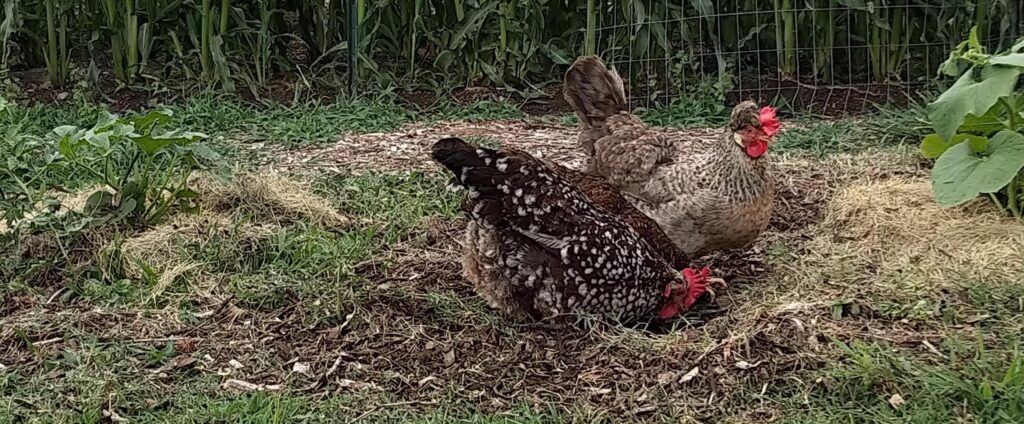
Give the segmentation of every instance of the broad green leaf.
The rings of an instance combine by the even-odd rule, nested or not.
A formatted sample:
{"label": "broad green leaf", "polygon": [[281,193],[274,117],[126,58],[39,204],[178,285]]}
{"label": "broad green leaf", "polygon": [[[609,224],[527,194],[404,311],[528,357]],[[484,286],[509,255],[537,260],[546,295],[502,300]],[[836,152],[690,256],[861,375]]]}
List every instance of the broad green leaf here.
{"label": "broad green leaf", "polygon": [[63,126],[60,126],[53,129],[53,133],[60,137],[65,137],[70,136],[78,131],[78,127],[67,125]]}
{"label": "broad green leaf", "polygon": [[970,146],[972,150],[975,154],[979,154],[986,153],[988,149],[989,141],[986,137],[974,136],[966,136],[965,140]]}
{"label": "broad green leaf", "polygon": [[82,218],[68,222],[65,225],[64,231],[71,233],[75,233],[80,231],[86,228],[92,221],[92,219],[88,217],[82,217]]}
{"label": "broad green leaf", "polygon": [[151,111],[144,115],[130,119],[136,128],[143,131],[151,126],[155,123],[163,125],[170,122],[172,111]]}
{"label": "broad green leaf", "polygon": [[116,124],[118,121],[118,117],[104,110],[97,119],[97,123],[94,128],[97,129],[101,129]]}
{"label": "broad green leaf", "polygon": [[709,0],[697,0],[693,2],[695,6],[696,4],[697,14],[701,17],[706,17],[710,18],[715,16],[715,5]]}
{"label": "broad green leaf", "polygon": [[98,190],[89,196],[86,201],[85,205],[82,212],[88,215],[93,215],[110,207],[113,203],[113,195],[105,190]]}
{"label": "broad green leaf", "polygon": [[948,141],[956,132],[969,113],[978,116],[985,114],[1001,97],[1011,93],[1020,73],[1020,69],[1014,67],[1000,66],[988,66],[982,70],[980,80],[975,78],[974,72],[969,71],[959,78],[956,83],[933,102],[927,106],[928,116],[937,133]]}
{"label": "broad green leaf", "polygon": [[988,148],[984,157],[980,157],[974,154],[969,143],[961,143],[951,147],[937,160],[932,172],[933,190],[937,202],[943,207],[952,207],[972,199],[982,193],[992,193],[998,191],[1008,184],[1011,180],[1024,166],[1024,136],[1014,131],[1005,130],[998,133],[989,140]]}
{"label": "broad green leaf", "polygon": [[569,65],[572,61],[567,53],[562,49],[554,45],[546,44],[540,47],[541,50],[553,63],[561,65]]}
{"label": "broad green leaf", "polygon": [[217,35],[210,38],[210,56],[213,61],[215,74],[220,78],[222,86],[227,92],[233,92],[235,89],[234,83],[231,77],[231,69],[228,63],[228,60],[224,51],[224,41],[222,36]]}
{"label": "broad green leaf", "polygon": [[90,130],[85,133],[84,140],[91,145],[104,150],[110,150],[110,136],[108,133],[104,132],[97,133],[92,130]]}
{"label": "broad green leaf", "polygon": [[87,143],[83,140],[71,137],[65,136],[60,141],[58,144],[58,151],[63,157],[67,158],[71,158],[75,157],[76,151],[82,145]]}
{"label": "broad green leaf", "polygon": [[138,204],[134,198],[127,198],[121,203],[120,207],[116,212],[111,218],[115,221],[120,221],[124,219],[134,212]]}
{"label": "broad green leaf", "polygon": [[165,148],[172,145],[185,145],[193,141],[191,138],[181,137],[166,137],[140,136],[142,137],[133,138],[133,140],[146,154],[151,156]]}
{"label": "broad green leaf", "polygon": [[647,15],[646,10],[642,2],[629,2],[633,5],[634,11],[634,16],[632,20],[637,28],[641,27],[645,23],[647,22]]}
{"label": "broad green leaf", "polygon": [[188,147],[195,156],[210,162],[217,162],[221,160],[221,155],[211,149],[205,144],[194,144]]}
{"label": "broad green leaf", "polygon": [[1004,65],[1009,66],[1024,67],[1024,53],[1014,53],[1010,54],[992,57],[989,61],[990,65]]}
{"label": "broad green leaf", "polygon": [[985,152],[988,140],[984,137],[965,134],[956,134],[948,142],[938,135],[933,133],[928,135],[922,140],[921,147],[921,151],[924,157],[930,159],[939,158],[947,150],[951,147],[962,142],[967,141],[971,144],[973,152]]}
{"label": "broad green leaf", "polygon": [[1021,51],[1024,47],[1024,39],[1022,39],[1019,41],[1011,47],[1010,51],[1015,53]]}
{"label": "broad green leaf", "polygon": [[1004,108],[1000,105],[996,104],[987,112],[981,116],[967,115],[957,131],[963,133],[975,133],[989,135],[1005,128],[1003,121],[1001,120],[1000,113]]}

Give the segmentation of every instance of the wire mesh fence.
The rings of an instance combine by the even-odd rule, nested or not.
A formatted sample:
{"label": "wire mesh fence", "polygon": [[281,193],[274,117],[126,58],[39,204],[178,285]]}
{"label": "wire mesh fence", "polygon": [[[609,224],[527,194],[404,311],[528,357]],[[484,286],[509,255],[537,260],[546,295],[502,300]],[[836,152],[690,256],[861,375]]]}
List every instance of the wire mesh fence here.
{"label": "wire mesh fence", "polygon": [[596,14],[595,51],[624,75],[634,105],[651,106],[711,95],[725,97],[730,104],[745,98],[773,102],[811,113],[832,114],[864,111],[878,103],[905,103],[935,80],[936,70],[956,45],[966,39],[975,25],[979,39],[992,49],[1008,48],[1019,34],[1019,0],[981,0],[974,2],[895,0],[877,2],[848,0],[667,0],[641,0],[630,2],[606,1],[590,12]]}

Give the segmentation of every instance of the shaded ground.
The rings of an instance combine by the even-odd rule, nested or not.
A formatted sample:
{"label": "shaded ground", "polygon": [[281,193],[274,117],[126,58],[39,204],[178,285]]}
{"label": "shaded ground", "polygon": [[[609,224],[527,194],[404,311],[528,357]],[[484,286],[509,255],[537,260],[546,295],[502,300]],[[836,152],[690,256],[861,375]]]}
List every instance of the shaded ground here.
{"label": "shaded ground", "polygon": [[[791,112],[836,117],[871,113],[880,105],[907,106],[924,88],[911,84],[885,83],[848,85],[786,79],[765,76],[760,80],[749,78],[739,81],[725,96],[726,103],[732,105],[748,99],[785,105]],[[562,95],[562,83],[556,82],[545,86],[529,99],[508,90],[477,86],[458,88],[442,94],[422,90],[398,91],[396,95],[403,105],[418,110],[429,110],[446,104],[467,105],[481,101],[498,101],[511,103],[528,116],[566,115],[574,113]],[[109,104],[113,111],[139,110],[199,94],[205,87],[186,84],[157,86],[141,78],[134,84],[119,84],[110,72],[103,71],[87,96],[93,101]],[[312,101],[328,104],[347,98],[347,89],[337,81],[331,82],[316,78],[308,79],[289,74],[269,80],[262,86],[248,86],[240,82],[235,86],[239,97],[247,103],[258,105],[269,103],[288,105]],[[45,68],[12,72],[10,76],[19,90],[17,100],[24,104],[59,104],[72,101],[76,87],[59,88],[51,86]],[[664,93],[648,96],[641,87],[628,94],[633,108],[659,106],[651,101],[654,97],[664,97]],[[689,99],[707,100],[707,94],[686,94]]]}
{"label": "shaded ground", "polygon": [[[704,258],[730,285],[669,328],[582,328],[569,333],[509,321],[485,307],[461,277],[457,258],[463,221],[455,215],[457,199],[443,190],[443,181],[427,158],[426,147],[443,134],[470,137],[481,143],[506,143],[575,167],[580,164],[572,127],[549,123],[505,121],[412,125],[395,132],[349,136],[321,148],[263,153],[264,170],[229,185],[204,185],[207,218],[186,218],[128,237],[126,247],[146,238],[169,239],[170,250],[134,250],[162,277],[137,287],[119,287],[117,281],[67,288],[72,283],[28,285],[7,296],[0,326],[0,391],[14,420],[43,415],[129,417],[136,421],[228,421],[247,414],[314,422],[411,419],[423,422],[503,422],[502,417],[533,422],[551,421],[828,422],[835,420],[921,419],[936,410],[969,422],[980,417],[977,409],[952,410],[901,380],[912,372],[891,369],[871,345],[899,354],[902,362],[952,366],[949,339],[981,340],[1003,350],[994,334],[1019,334],[1023,309],[1012,302],[1024,293],[1012,250],[994,248],[1024,241],[1022,227],[992,214],[982,205],[946,212],[931,205],[924,168],[912,154],[872,150],[821,158],[795,153],[777,153],[777,205],[769,230],[751,250]],[[957,230],[977,239],[976,254],[930,245]],[[1003,287],[1001,295],[983,299],[950,277],[978,280],[976,287]],[[715,137],[718,129],[674,130],[678,137]],[[941,217],[944,227],[919,225],[920,215]],[[890,395],[903,393],[909,406],[891,406]],[[264,171],[272,168],[288,169],[294,181]],[[955,264],[942,263],[947,253],[961,259]],[[402,171],[385,176],[371,170]]]}

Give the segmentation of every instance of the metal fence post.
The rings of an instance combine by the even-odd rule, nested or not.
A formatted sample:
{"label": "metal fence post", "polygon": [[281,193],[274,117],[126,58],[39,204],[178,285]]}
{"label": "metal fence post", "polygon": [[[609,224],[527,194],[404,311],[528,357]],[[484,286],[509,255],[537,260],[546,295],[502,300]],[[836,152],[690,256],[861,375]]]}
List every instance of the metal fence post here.
{"label": "metal fence post", "polygon": [[348,28],[349,30],[347,48],[348,46],[348,93],[351,98],[355,98],[356,94],[356,89],[358,69],[357,68],[358,42],[358,31],[357,0],[348,0]]}
{"label": "metal fence post", "polygon": [[596,52],[596,12],[594,4],[595,0],[587,0],[587,22],[585,38],[585,55],[594,55]]}
{"label": "metal fence post", "polygon": [[1021,14],[1020,0],[1008,0],[1008,9],[1011,29],[1010,27],[1011,44],[1015,43],[1020,36],[1020,12]]}

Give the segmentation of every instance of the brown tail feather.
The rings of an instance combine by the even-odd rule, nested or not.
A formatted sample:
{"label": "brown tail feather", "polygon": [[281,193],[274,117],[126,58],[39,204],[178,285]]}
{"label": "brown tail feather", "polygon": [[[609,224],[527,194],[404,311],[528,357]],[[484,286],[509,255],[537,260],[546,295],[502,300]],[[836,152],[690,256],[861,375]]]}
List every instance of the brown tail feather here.
{"label": "brown tail feather", "polygon": [[622,80],[616,71],[608,69],[598,56],[586,56],[577,59],[569,69],[564,78],[564,97],[574,110],[579,119],[588,127],[599,127],[603,125],[606,118],[628,109]]}

